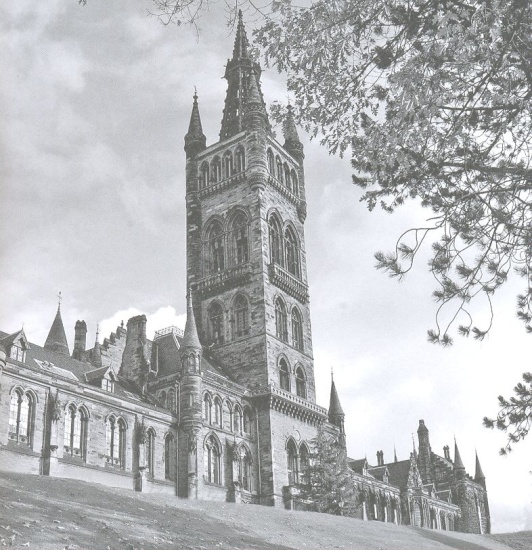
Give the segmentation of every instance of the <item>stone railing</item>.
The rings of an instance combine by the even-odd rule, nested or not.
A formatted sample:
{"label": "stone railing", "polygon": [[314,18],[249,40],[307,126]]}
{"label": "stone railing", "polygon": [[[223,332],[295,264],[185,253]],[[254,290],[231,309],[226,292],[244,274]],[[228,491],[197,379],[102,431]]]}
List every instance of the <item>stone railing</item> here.
{"label": "stone railing", "polygon": [[245,180],[246,176],[246,170],[241,171],[228,177],[224,178],[217,182],[209,182],[209,185],[200,189],[199,192],[200,197],[204,197],[218,192],[223,190],[232,185],[240,182]]}
{"label": "stone railing", "polygon": [[271,282],[292,296],[304,303],[308,303],[309,299],[308,290],[308,286],[275,262],[274,263],[269,264],[269,275]]}
{"label": "stone railing", "polygon": [[220,272],[208,276],[197,282],[197,289],[202,295],[206,295],[217,292],[222,289],[237,286],[250,280],[253,269],[251,263],[246,263],[230,267]]}
{"label": "stone railing", "polygon": [[154,336],[154,340],[158,339],[159,338],[168,334],[173,334],[181,338],[184,336],[184,331],[181,329],[175,326],[170,326],[159,330],[155,332]]}

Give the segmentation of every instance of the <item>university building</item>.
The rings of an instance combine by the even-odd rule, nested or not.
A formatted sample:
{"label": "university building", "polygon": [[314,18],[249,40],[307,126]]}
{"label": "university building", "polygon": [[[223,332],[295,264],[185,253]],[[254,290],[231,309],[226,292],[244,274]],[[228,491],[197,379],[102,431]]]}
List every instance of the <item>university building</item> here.
{"label": "university building", "polygon": [[[224,71],[228,84],[219,142],[206,146],[196,94],[185,142],[186,164],[187,252],[187,318],[184,332],[174,327],[161,328],[150,341],[146,335],[146,316],[133,317],[91,348],[86,343],[87,325],[79,320],[74,327],[74,348],[70,353],[59,307],[43,347],[27,340],[23,329],[12,333],[0,332],[0,469],[90,481],[142,491],[168,493],[183,497],[297,508],[310,506],[299,497],[300,486],[305,485],[313,448],[311,442],[321,425],[345,447],[344,415],[333,380],[328,410],[316,403],[304,230],[306,215],[304,153],[290,109],[286,119],[283,145],[273,137],[261,90],[259,65],[251,58],[245,30],[240,17],[232,56]],[[363,519],[488,534],[490,521],[485,479],[477,457],[474,479],[466,473],[456,444],[453,459],[447,446],[442,457],[432,452],[427,426],[420,420],[417,449],[406,460],[386,462],[380,450],[375,465],[365,460],[348,459],[357,496],[353,506],[354,514]]]}

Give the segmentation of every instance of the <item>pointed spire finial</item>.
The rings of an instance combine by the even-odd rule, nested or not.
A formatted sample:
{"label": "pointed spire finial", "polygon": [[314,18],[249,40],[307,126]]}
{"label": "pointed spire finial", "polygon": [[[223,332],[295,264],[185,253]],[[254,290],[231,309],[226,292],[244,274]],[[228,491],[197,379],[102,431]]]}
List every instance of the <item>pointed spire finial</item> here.
{"label": "pointed spire finial", "polygon": [[396,449],[395,443],[394,445],[394,462],[398,462],[397,454]]}
{"label": "pointed spire finial", "polygon": [[62,320],[60,308],[60,298],[61,293],[59,293],[59,303],[57,312],[44,345],[44,349],[63,355],[71,356],[70,355],[68,344],[64,327]]}
{"label": "pointed spire finial", "polygon": [[192,291],[189,287],[187,295],[187,317],[184,332],[182,343],[182,347],[187,347],[199,350],[202,350],[201,344],[198,336],[194,313],[192,299]]}
{"label": "pointed spire finial", "polygon": [[456,471],[465,472],[465,467],[461,458],[458,447],[456,437],[454,439],[455,443],[455,447],[454,464],[453,469]]}
{"label": "pointed spire finial", "polygon": [[198,103],[198,97],[196,87],[194,87],[193,103],[189,125],[188,131],[185,137],[185,151],[187,156],[193,156],[197,153],[205,149],[206,145],[206,138],[203,133]]}
{"label": "pointed spire finial", "polygon": [[57,296],[58,298],[58,310],[60,310],[62,298],[62,294],[60,290]]}
{"label": "pointed spire finial", "polygon": [[478,456],[477,450],[475,448],[475,475],[474,480],[477,482],[483,483],[485,480],[485,476],[482,469]]}

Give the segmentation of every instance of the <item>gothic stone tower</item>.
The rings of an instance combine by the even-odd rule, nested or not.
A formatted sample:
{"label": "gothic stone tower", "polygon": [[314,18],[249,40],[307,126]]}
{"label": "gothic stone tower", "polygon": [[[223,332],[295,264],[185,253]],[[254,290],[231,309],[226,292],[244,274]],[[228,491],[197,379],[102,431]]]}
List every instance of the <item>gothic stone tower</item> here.
{"label": "gothic stone tower", "polygon": [[260,483],[260,503],[271,504],[281,502],[283,493],[297,481],[300,453],[305,454],[304,442],[314,438],[316,424],[326,419],[326,411],[315,404],[315,387],[305,253],[304,226],[306,211],[302,146],[290,111],[284,129],[285,144],[281,145],[273,138],[260,86],[260,66],[250,57],[248,41],[240,13],[232,58],[227,63],[225,74],[228,86],[219,141],[207,147],[201,124],[197,99],[195,94],[189,129],[184,141],[187,158],[186,187],[187,217],[187,283],[193,294],[193,306],[200,339],[210,357],[220,363],[231,378],[248,390],[256,422]]}

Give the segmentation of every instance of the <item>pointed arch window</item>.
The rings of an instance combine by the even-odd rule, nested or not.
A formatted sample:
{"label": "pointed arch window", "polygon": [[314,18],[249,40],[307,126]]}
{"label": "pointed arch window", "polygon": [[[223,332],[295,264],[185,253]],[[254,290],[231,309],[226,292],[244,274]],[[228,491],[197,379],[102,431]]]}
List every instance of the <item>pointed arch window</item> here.
{"label": "pointed arch window", "polygon": [[291,180],[290,169],[287,163],[285,163],[284,166],[284,181],[286,186],[288,190],[292,192],[292,184]]}
{"label": "pointed arch window", "polygon": [[276,215],[271,215],[269,222],[269,230],[270,252],[270,259],[271,263],[274,263],[282,266],[284,264],[283,260],[282,245],[282,234],[281,225],[279,220]]}
{"label": "pointed arch window", "polygon": [[299,196],[299,187],[298,180],[296,172],[292,169],[290,174],[291,178],[291,182],[292,192],[297,196]]}
{"label": "pointed arch window", "polygon": [[297,396],[301,397],[306,399],[307,395],[306,384],[306,380],[304,372],[301,366],[298,366],[296,370],[296,392]]}
{"label": "pointed arch window", "polygon": [[290,440],[287,445],[287,455],[288,477],[288,484],[293,486],[298,484],[298,455],[296,446],[294,442]]}
{"label": "pointed arch window", "polygon": [[212,402],[211,398],[209,394],[205,394],[204,397],[203,401],[204,405],[203,409],[204,415],[203,414],[204,421],[205,423],[210,424],[212,423]]}
{"label": "pointed arch window", "polygon": [[235,155],[236,165],[236,172],[239,173],[244,171],[245,169],[245,152],[243,147],[239,146],[236,151]]}
{"label": "pointed arch window", "polygon": [[176,476],[176,454],[175,439],[173,435],[169,433],[165,438],[165,479],[170,480],[175,480]]}
{"label": "pointed arch window", "polygon": [[175,391],[172,387],[168,392],[167,407],[170,411],[175,413],[176,411],[176,393]]}
{"label": "pointed arch window", "polygon": [[34,401],[31,393],[16,390],[11,394],[9,420],[9,439],[16,442],[31,445],[34,410]]}
{"label": "pointed arch window", "polygon": [[245,433],[251,433],[251,413],[248,407],[244,408],[243,417],[243,429]]}
{"label": "pointed arch window", "polygon": [[310,482],[310,454],[308,448],[306,444],[302,444],[300,449],[299,458],[300,467],[299,470],[299,482],[304,485],[308,485]]}
{"label": "pointed arch window", "polygon": [[235,434],[240,435],[242,432],[242,421],[243,417],[241,409],[237,406],[236,405],[234,410],[233,417],[233,430]]}
{"label": "pointed arch window", "polygon": [[232,249],[233,263],[237,265],[245,263],[249,261],[249,239],[248,234],[249,230],[249,226],[247,218],[241,211],[235,217],[231,225]]}
{"label": "pointed arch window", "polygon": [[275,161],[273,153],[271,149],[267,149],[267,157],[268,169],[269,173],[273,176],[275,176]]}
{"label": "pointed arch window", "polygon": [[296,277],[300,278],[301,273],[300,264],[300,253],[298,240],[292,228],[288,227],[285,233],[286,262],[286,267],[289,272]]}
{"label": "pointed arch window", "polygon": [[290,374],[288,365],[284,358],[279,361],[279,375],[280,387],[281,389],[290,392]]}
{"label": "pointed arch window", "polygon": [[224,270],[224,235],[222,227],[218,221],[212,224],[207,233],[207,241],[206,245],[207,251],[207,272],[211,274],[220,272]]}
{"label": "pointed arch window", "polygon": [[242,489],[249,492],[252,490],[252,459],[250,451],[246,447],[242,446],[238,451],[238,461],[237,465],[238,471],[237,475],[238,481]]}
{"label": "pointed arch window", "polygon": [[217,440],[211,435],[206,440],[204,448],[205,476],[207,482],[215,484],[221,485],[221,452]]}
{"label": "pointed arch window", "polygon": [[201,165],[200,172],[200,189],[203,189],[208,187],[210,182],[209,169],[209,165],[206,161]]}
{"label": "pointed arch window", "polygon": [[294,347],[299,350],[303,350],[303,329],[301,313],[299,311],[295,306],[292,310],[291,318],[292,330],[292,342]]}
{"label": "pointed arch window", "polygon": [[211,335],[211,341],[215,344],[220,344],[224,342],[223,329],[223,311],[221,305],[218,303],[213,303],[209,309],[209,320]]}
{"label": "pointed arch window", "polygon": [[149,477],[153,478],[155,474],[155,433],[152,428],[147,430],[146,435],[146,448],[145,446],[146,454],[146,466],[147,472]]}
{"label": "pointed arch window", "polygon": [[85,457],[85,445],[88,416],[83,408],[77,409],[75,405],[71,404],[65,411],[64,438],[64,453],[74,457],[83,458]]}
{"label": "pointed arch window", "polygon": [[284,183],[283,170],[283,165],[281,159],[277,155],[276,160],[276,172],[277,178],[279,182]]}
{"label": "pointed arch window", "polygon": [[236,298],[234,306],[235,326],[235,337],[241,337],[249,334],[250,323],[249,322],[249,308],[247,299],[244,296],[240,295]]}
{"label": "pointed arch window", "polygon": [[106,422],[106,451],[107,463],[121,468],[125,468],[125,443],[126,429],[125,422],[120,418],[116,419],[114,416],[110,416]]}
{"label": "pointed arch window", "polygon": [[281,298],[277,298],[275,305],[276,334],[277,338],[281,340],[286,342],[288,340],[287,323],[287,316],[286,307],[284,303]]}
{"label": "pointed arch window", "polygon": [[230,178],[233,174],[234,171],[233,166],[233,156],[231,152],[232,151],[227,151],[224,153],[223,162],[223,175],[224,179]]}
{"label": "pointed arch window", "polygon": [[166,391],[163,390],[159,395],[159,400],[161,404],[161,406],[166,408],[167,406],[167,396]]}
{"label": "pointed arch window", "polygon": [[219,397],[215,397],[214,402],[214,420],[215,424],[221,427],[223,423],[222,408],[222,403]]}
{"label": "pointed arch window", "polygon": [[214,184],[215,183],[220,182],[222,179],[222,170],[221,161],[219,157],[215,157],[212,162],[211,167],[212,180]]}

